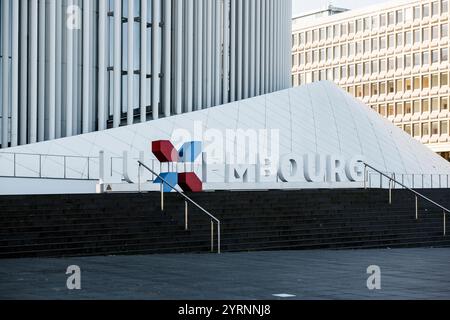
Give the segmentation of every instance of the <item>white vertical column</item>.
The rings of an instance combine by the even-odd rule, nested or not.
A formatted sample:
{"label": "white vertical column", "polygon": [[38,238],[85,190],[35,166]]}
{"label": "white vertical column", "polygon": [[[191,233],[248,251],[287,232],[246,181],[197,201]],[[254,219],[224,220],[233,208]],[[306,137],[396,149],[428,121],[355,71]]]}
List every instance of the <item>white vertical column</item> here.
{"label": "white vertical column", "polygon": [[86,133],[90,132],[89,124],[90,122],[90,81],[90,68],[91,64],[90,53],[90,33],[92,32],[90,26],[90,7],[89,9],[90,0],[83,0],[83,61],[83,77],[82,94],[83,98],[82,107],[82,132]]}
{"label": "white vertical column", "polygon": [[134,119],[134,84],[134,1],[129,0],[128,3],[128,45],[128,61],[127,84],[127,124],[132,126]]}
{"label": "white vertical column", "polygon": [[147,57],[147,36],[148,12],[148,5],[147,1],[141,1],[141,12],[140,35],[140,40],[141,44],[140,51],[140,122],[146,122],[146,112],[148,95],[147,94]]}
{"label": "white vertical column", "polygon": [[27,125],[28,113],[27,109],[28,103],[27,99],[28,95],[27,92],[28,84],[27,86],[28,76],[28,0],[21,0],[20,35],[20,90],[22,93],[20,99],[20,126],[19,124],[20,132],[20,145],[23,145],[27,143]]}
{"label": "white vertical column", "polygon": [[171,38],[172,30],[172,23],[171,19],[172,11],[172,1],[164,1],[164,72],[163,99],[162,98],[163,104],[164,116],[168,118],[171,114],[171,67],[172,61],[171,57],[172,47],[172,36]]}
{"label": "white vertical column", "polygon": [[121,99],[122,95],[122,0],[115,0],[114,7],[114,70],[114,103],[113,120],[113,124],[114,128],[119,127],[121,122],[121,107],[122,103]]}
{"label": "white vertical column", "polygon": [[230,52],[229,43],[229,34],[230,30],[229,25],[230,21],[229,0],[223,0],[223,19],[222,17],[223,23],[223,83],[222,94],[223,96],[222,103],[228,103],[229,101],[229,57]]}
{"label": "white vertical column", "polygon": [[255,25],[255,77],[255,94],[260,96],[261,92],[261,37],[261,4],[263,0],[256,0],[256,10],[255,14],[256,18]]}
{"label": "white vertical column", "polygon": [[206,52],[206,57],[207,77],[206,82],[207,86],[206,97],[206,107],[212,107],[212,83],[213,79],[212,74],[213,70],[212,65],[212,53],[213,41],[212,43],[213,35],[212,25],[213,5],[213,1],[207,1],[206,24],[207,39],[206,44],[207,51]]}
{"label": "white vertical column", "polygon": [[161,0],[153,0],[152,5],[152,15],[153,13],[152,22],[152,111],[154,120],[159,119],[160,88],[161,58],[160,26],[161,18],[160,19],[161,4]]}
{"label": "white vertical column", "polygon": [[194,75],[195,73],[194,82],[194,109],[199,111],[202,107],[202,87],[203,83],[202,79],[203,55],[203,44],[202,46],[203,38],[203,0],[195,0],[194,16],[194,21],[195,25],[194,38],[195,45],[194,52]]}
{"label": "white vertical column", "polygon": [[255,0],[249,0],[250,2],[249,21],[250,19],[249,26],[249,39],[250,39],[249,43],[250,51],[249,56],[250,54],[249,63],[249,96],[251,97],[255,96],[256,81],[255,72],[255,53],[256,47],[255,49],[256,37],[256,15]]}
{"label": "white vertical column", "polygon": [[206,26],[208,18],[208,2],[211,0],[202,0],[203,7],[202,26],[201,24],[202,36],[202,60],[203,58],[202,65],[202,108],[208,108],[207,101],[207,90],[208,86],[207,81],[208,76],[207,75],[208,68],[207,63],[207,52],[208,32]]}
{"label": "white vertical column", "polygon": [[175,0],[175,6],[174,10],[175,16],[175,65],[174,77],[175,79],[174,83],[175,91],[174,97],[175,101],[175,114],[182,114],[182,79],[183,57],[183,36],[182,38],[183,30],[183,6],[184,0]]}
{"label": "white vertical column", "polygon": [[56,51],[56,32],[57,28],[56,23],[57,10],[56,9],[58,0],[49,0],[49,48],[48,61],[49,65],[48,78],[49,76],[48,89],[48,111],[49,109],[48,118],[48,139],[53,140],[56,136],[56,127],[55,129],[56,121],[56,94]]}
{"label": "white vertical column", "polygon": [[243,34],[244,32],[243,55],[243,63],[244,67],[243,74],[243,98],[245,99],[249,97],[249,75],[250,67],[249,54],[250,36],[249,38],[250,32],[250,5],[249,0],[244,0],[244,29]]}
{"label": "white vertical column", "polygon": [[62,135],[61,131],[62,109],[63,102],[62,95],[62,49],[63,45],[62,28],[63,23],[62,14],[62,9],[63,1],[56,0],[56,24],[57,26],[55,31],[56,35],[56,67],[55,74],[56,72],[55,103],[56,107],[55,114],[55,138],[59,139]]}
{"label": "white vertical column", "polygon": [[9,19],[10,13],[10,0],[2,0],[2,57],[3,55],[2,64],[3,69],[2,78],[2,91],[3,95],[2,104],[2,148],[8,148],[9,124],[9,108],[10,86],[9,88],[10,80],[10,66],[9,62],[10,52],[10,23]]}
{"label": "white vertical column", "polygon": [[29,88],[30,106],[29,129],[29,139],[28,143],[33,143],[37,142],[37,85],[38,81],[37,77],[38,61],[38,1],[31,1],[30,12],[30,56],[30,77]]}
{"label": "white vertical column", "polygon": [[106,39],[106,33],[107,11],[106,0],[99,0],[99,7],[98,44],[98,111],[98,130],[102,131],[106,129],[106,79],[107,74],[106,55],[107,40]]}
{"label": "white vertical column", "polygon": [[185,97],[186,97],[185,106],[185,112],[191,112],[193,109],[193,80],[194,82],[193,73],[193,64],[194,56],[193,58],[194,50],[193,46],[194,38],[194,1],[196,0],[184,0],[187,5],[185,14],[187,19],[186,24],[186,43],[185,45],[187,49],[185,65],[186,69],[184,84],[186,92]]}
{"label": "white vertical column", "polygon": [[265,94],[266,92],[265,84],[266,78],[265,70],[266,70],[266,30],[266,4],[267,0],[261,0],[261,10],[260,33],[261,34],[260,41],[260,46],[261,44],[260,51],[261,52],[260,59],[260,83],[261,81],[260,88],[260,94]]}
{"label": "white vertical column", "polygon": [[46,9],[46,5],[45,0],[39,0],[39,45],[38,43],[39,52],[38,79],[39,77],[38,88],[38,141],[44,141],[45,137],[45,76],[46,50],[45,46],[46,32],[45,33],[46,20],[45,13]]}
{"label": "white vertical column", "polygon": [[234,103],[236,96],[236,39],[236,23],[237,25],[236,16],[236,0],[231,0],[230,7],[230,13],[231,11],[230,20],[230,90],[229,101]]}
{"label": "white vertical column", "polygon": [[14,147],[18,145],[18,131],[19,97],[18,93],[19,83],[19,9],[20,1],[14,0],[12,2],[12,58],[11,64],[12,62],[11,92],[12,96],[11,97],[11,147]]}
{"label": "white vertical column", "polygon": [[241,100],[243,96],[243,88],[242,84],[243,76],[243,2],[247,0],[235,0],[238,1],[237,14],[238,17],[237,22],[238,27],[237,36],[237,68],[236,75],[237,79],[236,84],[237,89],[236,92],[236,100]]}
{"label": "white vertical column", "polygon": [[[69,137],[73,135],[73,120],[74,98],[73,90],[75,85],[73,84],[75,75],[74,64],[74,30],[67,29],[66,40],[67,44],[66,45],[66,91],[66,129],[65,127],[66,136]],[[68,4],[69,6],[73,5],[73,0],[68,0]]]}
{"label": "white vertical column", "polygon": [[214,31],[215,35],[214,37],[215,41],[214,46],[215,50],[214,67],[214,105],[221,105],[221,91],[222,87],[221,82],[222,76],[221,61],[222,57],[221,55],[222,51],[221,30],[221,9],[220,5],[221,1],[219,0],[214,0]]}
{"label": "white vertical column", "polygon": [[[287,62],[287,72],[286,76],[287,86],[289,89],[292,85],[291,84],[292,61],[291,56],[290,56],[292,48],[292,37],[288,37],[288,43],[287,47],[289,54]],[[288,21],[287,26],[287,32],[290,36],[292,33],[292,25],[291,21],[292,17],[292,0],[288,0],[287,11],[287,17]]]}
{"label": "white vertical column", "polygon": [[274,91],[275,75],[274,71],[275,69],[274,53],[275,49],[274,42],[274,4],[275,0],[270,0],[269,15],[270,15],[269,20],[270,18],[269,25],[269,59],[268,63],[269,67],[268,75],[269,83],[269,88],[268,92],[272,92]]}

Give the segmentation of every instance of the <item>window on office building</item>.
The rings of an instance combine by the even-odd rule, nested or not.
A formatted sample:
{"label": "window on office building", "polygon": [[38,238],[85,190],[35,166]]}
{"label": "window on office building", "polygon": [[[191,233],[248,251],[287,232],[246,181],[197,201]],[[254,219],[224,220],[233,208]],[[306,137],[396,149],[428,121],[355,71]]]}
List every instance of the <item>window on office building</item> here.
{"label": "window on office building", "polygon": [[355,91],[356,89],[356,97],[360,98],[361,97],[363,96],[362,86],[361,85],[357,85]]}
{"label": "window on office building", "polygon": [[333,70],[334,75],[334,79],[336,80],[340,79],[340,76],[339,67],[335,67]]}
{"label": "window on office building", "polygon": [[420,84],[421,80],[420,77],[417,76],[413,78],[413,90],[420,90]]}
{"label": "window on office building", "polygon": [[397,79],[396,82],[396,92],[398,93],[403,91],[403,80],[401,79]]}
{"label": "window on office building", "polygon": [[422,123],[422,136],[429,136],[430,132],[430,130],[429,123]]}
{"label": "window on office building", "polygon": [[394,92],[394,81],[390,80],[388,81],[387,82],[387,88],[388,94],[393,94]]}
{"label": "window on office building", "polygon": [[395,38],[393,34],[390,34],[388,37],[388,48],[392,49],[395,48]]}
{"label": "window on office building", "polygon": [[318,50],[314,50],[313,53],[313,63],[317,63],[319,60],[319,54]]}
{"label": "window on office building", "polygon": [[339,37],[341,36],[340,31],[340,25],[334,25],[333,28],[333,36],[335,37]]}
{"label": "window on office building", "polygon": [[371,86],[371,95],[378,95],[379,91],[378,90],[378,84],[376,83],[372,83]]}
{"label": "window on office building", "polygon": [[395,105],[395,115],[398,116],[402,116],[403,114],[403,103],[399,102],[398,101]]}
{"label": "window on office building", "polygon": [[329,26],[326,28],[327,38],[327,39],[331,39],[333,37],[332,32],[332,28],[333,27]]}
{"label": "window on office building", "polygon": [[431,86],[434,88],[438,88],[439,86],[439,75],[437,74],[432,74],[431,79]]}
{"label": "window on office building", "polygon": [[441,62],[447,62],[448,60],[448,48],[441,48]]}
{"label": "window on office building", "polygon": [[429,89],[430,85],[430,79],[428,75],[423,75],[422,78],[422,89]]}
{"label": "window on office building", "polygon": [[432,50],[431,53],[431,61],[432,65],[434,63],[438,63],[439,61],[439,51],[437,50]]}
{"label": "window on office building", "polygon": [[356,32],[362,32],[363,30],[363,21],[362,19],[358,19],[357,21],[356,19]]}
{"label": "window on office building", "polygon": [[403,45],[403,33],[397,33],[396,36],[396,47],[404,46]]}
{"label": "window on office building", "polygon": [[388,25],[391,26],[395,24],[395,13],[393,12],[389,12],[388,15]]}
{"label": "window on office building", "polygon": [[440,79],[440,86],[447,86],[448,84],[448,74],[447,72],[443,72],[442,74],[441,72]]}
{"label": "window on office building", "polygon": [[431,6],[431,10],[432,16],[438,16],[440,14],[439,11],[439,1],[435,1],[433,2],[432,2]]}
{"label": "window on office building", "polygon": [[405,21],[412,21],[414,17],[413,12],[413,8],[409,7],[405,9]]}
{"label": "window on office building", "polygon": [[429,112],[429,100],[427,99],[423,99],[422,102],[422,112],[424,113]]}
{"label": "window on office building", "polygon": [[385,82],[381,82],[379,85],[379,89],[380,95],[382,95],[386,94],[386,84]]}
{"label": "window on office building", "polygon": [[380,72],[386,72],[387,70],[387,61],[386,59],[382,59],[381,61],[380,59]]}
{"label": "window on office building", "polygon": [[429,38],[430,28],[426,27],[427,28],[423,28],[422,31],[422,40],[423,42],[428,41],[429,41]]}
{"label": "window on office building", "polygon": [[305,43],[305,35],[304,33],[300,33],[299,36],[299,44],[301,45]]}
{"label": "window on office building", "polygon": [[420,137],[420,124],[418,123],[414,123],[413,126],[413,136],[416,137]]}
{"label": "window on office building", "polygon": [[370,62],[366,61],[368,62],[364,62],[364,75],[370,75]]}
{"label": "window on office building", "polygon": [[363,94],[365,97],[370,96],[369,84],[364,84],[363,87]]}
{"label": "window on office building", "polygon": [[407,78],[406,80],[405,78],[405,90],[408,91],[412,90],[412,82],[411,78]]}
{"label": "window on office building", "polygon": [[411,67],[412,66],[411,55],[407,54],[409,55],[405,55],[404,63],[404,67],[407,68]]}
{"label": "window on office building", "polygon": [[386,107],[387,108],[386,104],[381,104],[379,107],[379,111],[381,115],[385,117],[387,113]]}
{"label": "window on office building", "polygon": [[351,34],[355,32],[355,25],[354,21],[352,21],[348,23],[348,33],[350,33]]}
{"label": "window on office building", "polygon": [[377,29],[379,25],[379,21],[378,16],[372,16],[371,19],[371,28],[373,29]]}
{"label": "window on office building", "polygon": [[388,63],[387,70],[390,71],[394,71],[395,69],[395,58],[388,58]]}
{"label": "window on office building", "polygon": [[358,63],[356,66],[356,76],[360,77],[361,76],[363,75],[363,65],[362,63]]}
{"label": "window on office building", "polygon": [[403,10],[397,10],[396,13],[396,23],[398,24],[403,23]]}
{"label": "window on office building", "polygon": [[438,40],[439,38],[439,26],[433,26],[431,29],[431,40]]}
{"label": "window on office building", "polygon": [[326,36],[325,33],[325,28],[321,28],[320,31],[319,36],[319,40],[324,40]]}
{"label": "window on office building", "polygon": [[448,110],[448,97],[441,97],[440,102],[440,107],[441,111],[445,111]]}
{"label": "window on office building", "polygon": [[372,61],[372,73],[378,73],[379,71],[379,69],[378,65],[379,67],[378,61],[374,60],[376,61]]}
{"label": "window on office building", "polygon": [[325,49],[320,49],[319,57],[319,61],[323,62],[324,60],[325,62],[326,58]]}
{"label": "window on office building", "polygon": [[364,49],[363,47],[364,53],[370,53],[371,49],[370,48],[370,41],[369,39],[365,39],[363,43]]}
{"label": "window on office building", "polygon": [[412,134],[411,129],[411,124],[405,124],[404,126],[404,130],[407,134],[411,135]]}
{"label": "window on office building", "polygon": [[385,27],[386,25],[386,14],[381,14],[380,17],[380,24],[379,22],[380,27]]}
{"label": "window on office building", "polygon": [[363,43],[361,41],[357,41],[359,42],[356,42],[355,46],[356,54],[362,54],[363,50]]}
{"label": "window on office building", "polygon": [[387,37],[383,36],[379,38],[379,49],[381,50],[386,49],[386,38]]}
{"label": "window on office building", "polygon": [[441,0],[441,14],[448,13],[449,8],[448,5],[448,0]]}
{"label": "window on office building", "polygon": [[304,65],[305,63],[305,53],[301,53],[300,55],[299,62],[300,65]]}
{"label": "window on office building", "polygon": [[430,8],[429,4],[424,4],[422,7],[422,17],[425,18],[429,17],[430,15]]}
{"label": "window on office building", "polygon": [[342,78],[346,78],[347,76],[347,67],[345,66],[341,66],[341,76]]}
{"label": "window on office building", "polygon": [[439,135],[439,122],[432,122],[431,125],[431,134],[434,135]]}
{"label": "window on office building", "polygon": [[333,58],[332,53],[332,49],[331,47],[327,47],[326,52],[327,56],[327,60],[331,60]]}
{"label": "window on office building", "polygon": [[443,24],[440,26],[441,38],[449,37],[448,36],[448,24]]}
{"label": "window on office building", "polygon": [[449,134],[448,127],[448,122],[446,119],[445,121],[441,121],[440,124],[440,131],[441,135],[448,134]]}
{"label": "window on office building", "polygon": [[414,67],[420,66],[421,65],[420,58],[421,60],[421,56],[420,53],[414,53],[413,58],[413,63]]}
{"label": "window on office building", "polygon": [[411,31],[407,31],[406,33],[405,31],[405,45],[411,45],[412,43],[412,33]]}
{"label": "window on office building", "polygon": [[340,59],[340,48],[339,46],[335,46],[334,45],[333,50],[334,59]]}
{"label": "window on office building", "polygon": [[355,65],[352,64],[348,66],[348,76],[350,77],[354,77],[355,75]]}
{"label": "window on office building", "polygon": [[395,114],[394,105],[393,103],[389,103],[387,106],[387,115],[390,116],[394,116]]}
{"label": "window on office building", "polygon": [[371,40],[372,46],[372,51],[374,51],[378,50],[378,38],[372,38],[372,42]]}
{"label": "window on office building", "polygon": [[313,30],[313,41],[318,41],[319,39],[319,33],[318,29],[314,29],[316,30]]}
{"label": "window on office building", "polygon": [[355,42],[350,42],[348,46],[348,52],[349,56],[351,56],[355,55]]}
{"label": "window on office building", "polygon": [[411,104],[411,102],[410,101],[406,101],[404,104],[404,108],[405,114],[411,114],[412,109]]}
{"label": "window on office building", "polygon": [[421,41],[420,36],[421,32],[420,34],[420,29],[417,29],[413,31],[413,39],[415,44],[420,43]]}
{"label": "window on office building", "polygon": [[420,101],[418,100],[414,100],[413,103],[413,113],[415,114],[419,114],[421,112],[420,107]]}
{"label": "window on office building", "polygon": [[413,14],[414,20],[418,20],[421,19],[421,13],[420,6],[415,6],[413,9]]}
{"label": "window on office building", "polygon": [[364,24],[363,26],[365,32],[366,31],[370,30],[370,17],[367,17],[365,18],[364,19],[363,25]]}
{"label": "window on office building", "polygon": [[431,101],[431,111],[436,113],[440,111],[439,108],[439,98],[432,98]]}
{"label": "window on office building", "polygon": [[344,24],[341,24],[341,35],[346,35],[347,33],[348,28],[346,23],[342,23]]}
{"label": "window on office building", "polygon": [[345,44],[343,45],[341,45],[340,48],[341,53],[341,57],[346,57],[347,55],[347,45]]}
{"label": "window on office building", "polygon": [[397,70],[402,69],[403,69],[403,67],[404,57],[402,56],[397,56],[396,59],[396,68]]}

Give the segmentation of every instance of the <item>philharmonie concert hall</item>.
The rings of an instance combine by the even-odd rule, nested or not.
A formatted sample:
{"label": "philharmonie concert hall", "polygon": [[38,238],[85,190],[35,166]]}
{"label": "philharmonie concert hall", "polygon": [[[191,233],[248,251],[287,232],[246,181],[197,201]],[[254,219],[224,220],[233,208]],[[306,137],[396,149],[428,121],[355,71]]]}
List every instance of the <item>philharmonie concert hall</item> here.
{"label": "philharmonie concert hall", "polygon": [[83,0],[1,0],[1,83],[0,216],[0,258],[89,256],[167,253],[214,253],[274,250],[387,248],[441,246],[450,245],[447,228],[449,209],[450,166],[448,162],[359,100],[329,81],[318,81],[291,88],[292,56],[292,2],[288,0],[171,0]]}

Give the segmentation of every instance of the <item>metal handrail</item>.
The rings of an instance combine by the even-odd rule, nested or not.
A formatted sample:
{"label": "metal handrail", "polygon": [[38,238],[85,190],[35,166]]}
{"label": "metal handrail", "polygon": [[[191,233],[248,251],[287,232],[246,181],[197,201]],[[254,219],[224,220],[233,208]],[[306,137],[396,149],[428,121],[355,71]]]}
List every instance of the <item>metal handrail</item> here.
{"label": "metal handrail", "polygon": [[421,198],[443,210],[444,226],[444,236],[446,236],[446,214],[450,214],[450,210],[441,205],[422,194],[408,187],[395,179],[395,175],[391,176],[388,175],[370,165],[363,161],[359,161],[364,164],[364,188],[367,188],[366,182],[367,172],[367,168],[369,168],[376,172],[382,176],[386,177],[390,181],[389,186],[389,200],[391,204],[392,198],[392,193],[391,182],[399,185],[412,193],[416,196],[416,219],[418,219],[418,204],[417,197]]}
{"label": "metal handrail", "polygon": [[[142,162],[138,160],[139,168],[140,173],[140,167],[144,168],[154,175],[159,178],[162,182],[161,187],[164,183],[180,195],[185,199],[185,201],[189,202],[199,209],[204,213],[211,218],[212,226],[213,227],[213,220],[217,223],[218,232],[217,230],[217,253],[220,254],[221,252],[221,221],[206,210],[189,197],[187,196],[176,188],[165,179],[161,175],[157,173]],[[213,241],[213,228],[211,230],[211,238]],[[161,192],[163,196],[163,188],[161,188]],[[186,224],[187,227],[187,221]],[[140,180],[139,183],[140,185]]]}

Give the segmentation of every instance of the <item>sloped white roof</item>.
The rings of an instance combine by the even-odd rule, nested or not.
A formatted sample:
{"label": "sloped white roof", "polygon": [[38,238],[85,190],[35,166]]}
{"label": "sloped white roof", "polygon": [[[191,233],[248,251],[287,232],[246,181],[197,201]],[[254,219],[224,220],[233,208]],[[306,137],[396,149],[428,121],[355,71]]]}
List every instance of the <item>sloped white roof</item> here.
{"label": "sloped white roof", "polygon": [[280,154],[291,153],[301,155],[308,153],[337,154],[350,158],[356,155],[363,155],[368,163],[380,170],[400,174],[450,174],[450,164],[439,156],[368,107],[358,101],[330,82],[318,82],[208,109],[140,124],[29,145],[8,149],[7,152],[75,155],[96,157],[101,149],[109,155],[121,157],[124,150],[128,152],[137,158],[139,151],[150,151],[150,141],[170,138],[174,129],[183,128],[193,131],[194,121],[202,121],[205,128],[224,129],[278,129],[280,133]]}

